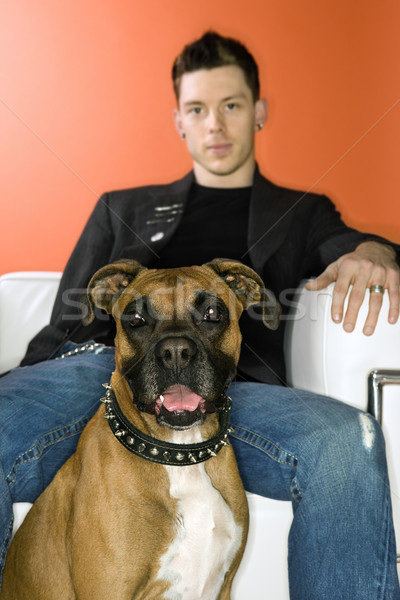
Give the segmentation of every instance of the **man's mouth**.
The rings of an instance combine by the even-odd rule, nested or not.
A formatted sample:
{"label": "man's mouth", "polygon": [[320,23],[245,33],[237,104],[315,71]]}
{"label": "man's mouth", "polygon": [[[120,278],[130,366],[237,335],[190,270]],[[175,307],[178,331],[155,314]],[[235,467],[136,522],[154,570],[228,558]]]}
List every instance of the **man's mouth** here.
{"label": "man's mouth", "polygon": [[212,154],[217,156],[224,155],[230,152],[231,148],[232,148],[232,144],[228,143],[221,143],[217,144],[214,144],[207,146],[207,150]]}

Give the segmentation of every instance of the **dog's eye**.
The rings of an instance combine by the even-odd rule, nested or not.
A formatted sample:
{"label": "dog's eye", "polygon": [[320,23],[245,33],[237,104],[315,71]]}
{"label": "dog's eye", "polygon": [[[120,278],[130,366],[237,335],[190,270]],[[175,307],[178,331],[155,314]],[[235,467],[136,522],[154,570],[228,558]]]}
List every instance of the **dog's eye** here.
{"label": "dog's eye", "polygon": [[129,325],[134,328],[137,328],[142,326],[146,324],[146,321],[143,316],[138,313],[133,313],[129,318]]}
{"label": "dog's eye", "polygon": [[206,310],[203,316],[203,320],[208,322],[217,323],[221,320],[222,316],[222,314],[219,308],[217,307],[211,306],[206,309]]}

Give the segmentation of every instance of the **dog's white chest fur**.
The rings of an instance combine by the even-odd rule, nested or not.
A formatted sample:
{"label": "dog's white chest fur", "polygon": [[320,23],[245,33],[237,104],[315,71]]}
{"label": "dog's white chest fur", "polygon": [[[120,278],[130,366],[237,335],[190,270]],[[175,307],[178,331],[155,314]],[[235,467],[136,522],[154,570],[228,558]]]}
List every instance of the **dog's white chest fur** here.
{"label": "dog's white chest fur", "polygon": [[[161,566],[157,578],[170,582],[171,586],[165,596],[165,600],[215,600],[220,590],[225,575],[240,545],[243,527],[236,525],[231,511],[219,492],[214,488],[210,479],[205,470],[204,463],[185,467],[166,467],[170,480],[170,494],[178,500],[178,509],[175,540],[161,559]],[[201,438],[193,440],[193,432],[175,432],[173,442],[178,443],[200,442]],[[183,439],[185,435],[190,434],[190,439]]]}

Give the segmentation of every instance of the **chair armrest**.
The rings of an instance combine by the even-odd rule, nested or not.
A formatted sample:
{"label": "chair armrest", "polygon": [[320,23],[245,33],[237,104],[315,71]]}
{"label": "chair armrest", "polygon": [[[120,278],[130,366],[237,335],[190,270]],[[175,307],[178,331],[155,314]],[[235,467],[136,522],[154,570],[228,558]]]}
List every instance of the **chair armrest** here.
{"label": "chair armrest", "polygon": [[368,374],[375,369],[398,369],[400,365],[400,322],[394,325],[389,324],[387,320],[389,305],[388,295],[385,293],[381,312],[375,332],[372,336],[364,336],[362,330],[368,311],[368,291],[361,307],[355,330],[351,333],[346,333],[341,324],[334,323],[331,317],[331,304],[333,284],[323,290],[311,292],[305,289],[304,281],[296,293],[296,303],[288,317],[285,334],[285,354],[289,384],[296,387],[331,396],[367,411]]}
{"label": "chair armrest", "polygon": [[29,342],[40,329],[49,322],[51,312],[61,276],[60,272],[15,272],[0,276],[0,374],[17,366],[25,354]]}

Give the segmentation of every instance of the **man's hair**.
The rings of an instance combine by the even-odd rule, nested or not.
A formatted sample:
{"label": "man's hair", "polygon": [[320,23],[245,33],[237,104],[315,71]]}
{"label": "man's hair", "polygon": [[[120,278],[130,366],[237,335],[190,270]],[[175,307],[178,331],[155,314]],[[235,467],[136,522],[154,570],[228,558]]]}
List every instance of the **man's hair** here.
{"label": "man's hair", "polygon": [[255,102],[259,99],[260,89],[258,71],[258,67],[253,57],[242,43],[232,38],[224,37],[212,31],[208,31],[199,39],[185,46],[183,50],[175,60],[172,69],[172,75],[174,90],[177,100],[179,100],[180,87],[181,79],[184,74],[196,71],[202,69],[211,69],[223,66],[235,65],[241,68],[245,77],[247,83],[251,91]]}

